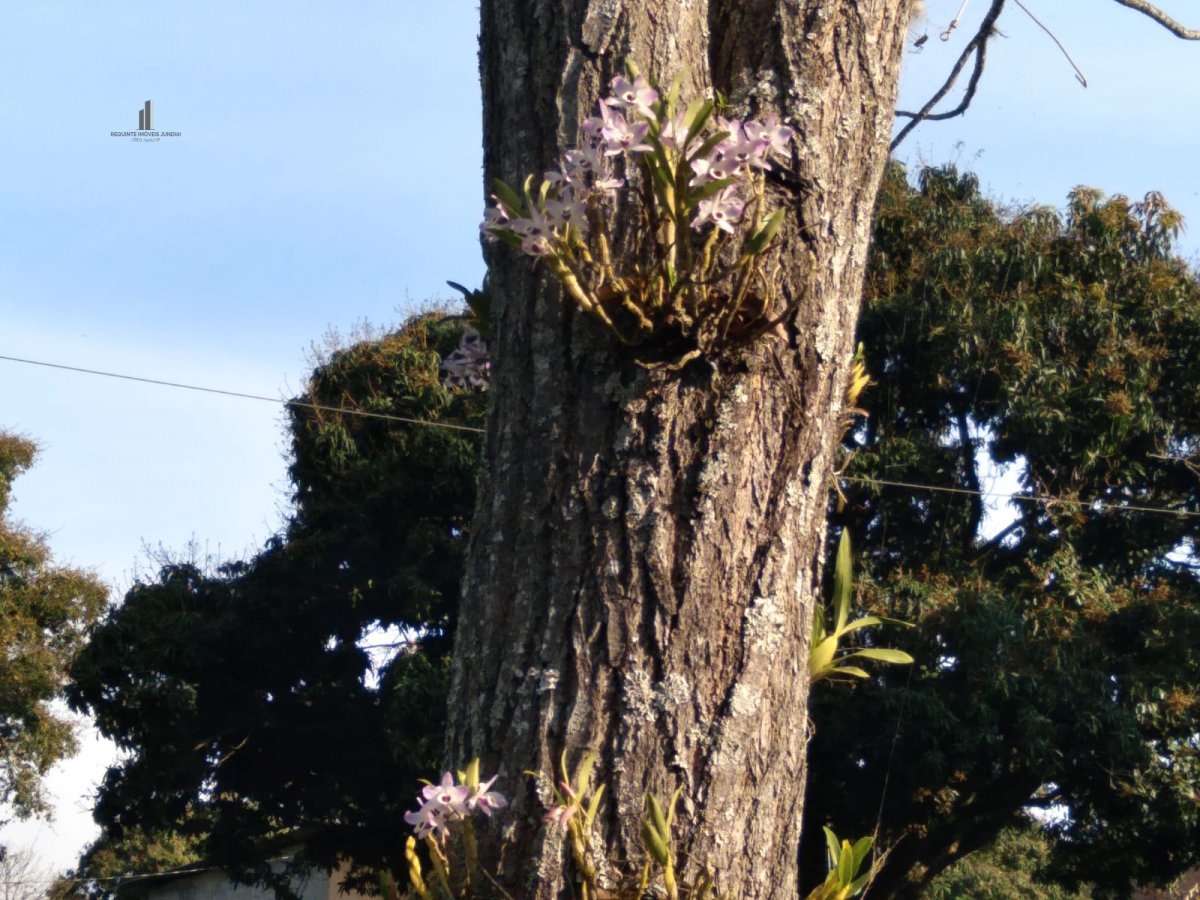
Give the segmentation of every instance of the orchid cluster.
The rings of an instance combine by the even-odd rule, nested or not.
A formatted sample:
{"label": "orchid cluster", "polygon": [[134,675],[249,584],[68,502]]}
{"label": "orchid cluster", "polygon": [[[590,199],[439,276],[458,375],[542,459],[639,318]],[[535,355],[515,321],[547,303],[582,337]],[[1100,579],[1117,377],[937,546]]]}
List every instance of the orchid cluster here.
{"label": "orchid cluster", "polygon": [[443,384],[448,388],[463,388],[486,391],[490,381],[490,356],[487,344],[479,333],[470,328],[463,333],[457,348],[441,362],[441,369],[445,374]]}
{"label": "orchid cluster", "polygon": [[490,790],[497,776],[482,784],[476,783],[473,788],[468,784],[456,784],[451,772],[444,772],[441,784],[425,786],[418,798],[419,809],[404,813],[405,821],[412,825],[417,838],[423,838],[435,832],[443,838],[448,834],[450,821],[466,818],[477,811],[488,817],[494,812],[507,806],[507,800],[500,793]]}
{"label": "orchid cluster", "polygon": [[[444,772],[440,784],[427,784],[418,798],[418,809],[404,814],[405,821],[413,827],[414,835],[407,839],[405,851],[412,891],[422,900],[434,900],[435,896],[460,896],[450,885],[459,875],[468,896],[480,877],[477,847],[471,816],[476,811],[490,818],[493,813],[508,806],[507,798],[492,789],[497,775],[484,782],[480,782],[479,759],[474,759],[459,776],[459,784],[450,772]],[[446,849],[452,821],[460,821],[464,865],[453,866]],[[424,840],[432,873],[439,890],[432,892],[426,884],[421,860],[416,850],[416,839]]]}
{"label": "orchid cluster", "polygon": [[[526,772],[537,779],[539,795],[549,808],[542,818],[550,837],[560,836],[575,863],[576,886],[581,900],[620,896],[661,896],[668,900],[729,900],[731,895],[717,893],[713,874],[701,863],[687,885],[677,877],[673,832],[676,807],[683,790],[678,787],[664,805],[649,791],[644,796],[644,812],[639,825],[645,857],[639,874],[605,860],[598,850],[602,844],[595,830],[605,786],[591,783],[599,755],[593,750],[584,755],[573,774],[569,769],[565,750],[561,759],[561,778],[556,784],[544,773]],[[496,881],[481,868],[471,815],[478,811],[487,816],[508,806],[506,798],[491,789],[496,777],[480,783],[478,758],[456,777],[447,771],[439,784],[427,784],[418,799],[419,808],[404,815],[414,831],[405,844],[411,895],[424,900],[483,897],[481,888],[496,887]],[[462,857],[450,850],[450,824],[456,820],[461,821]],[[384,878],[383,887],[386,900],[401,900],[395,883]],[[427,854],[417,852],[417,839],[424,841]]]}
{"label": "orchid cluster", "polygon": [[[732,336],[749,339],[772,328],[788,310],[781,304],[775,276],[768,270],[767,255],[786,211],[768,208],[764,176],[775,159],[788,157],[794,131],[773,118],[765,121],[730,119],[715,115],[715,102],[701,98],[679,110],[677,83],[664,95],[633,70],[628,78],[619,76],[611,82],[612,95],[599,102],[597,115],[585,120],[583,146],[566,152],[557,169],[545,173],[536,191],[531,175],[520,194],[500,180],[481,227],[485,234],[544,262],[581,308],[599,319],[627,343],[639,342],[665,328],[691,339],[698,352],[711,350]],[[609,225],[619,214],[634,225],[616,243]]]}

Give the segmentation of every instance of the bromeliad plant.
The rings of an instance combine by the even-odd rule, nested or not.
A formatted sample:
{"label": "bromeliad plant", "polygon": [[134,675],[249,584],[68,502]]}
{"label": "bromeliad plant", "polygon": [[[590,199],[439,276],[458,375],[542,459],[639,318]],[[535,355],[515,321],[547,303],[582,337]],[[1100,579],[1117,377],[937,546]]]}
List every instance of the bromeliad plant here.
{"label": "bromeliad plant", "polygon": [[[787,210],[771,207],[763,179],[774,159],[789,156],[793,130],[777,121],[731,120],[717,115],[714,101],[700,98],[680,108],[678,81],[664,95],[631,67],[628,78],[619,76],[611,81],[612,95],[599,102],[598,114],[584,122],[584,146],[567,152],[556,170],[545,173],[539,185],[530,175],[519,192],[500,180],[482,226],[484,233],[544,263],[580,308],[603,323],[625,344],[638,344],[655,335],[682,336],[691,346],[679,363],[733,343],[749,341],[779,325],[791,308],[780,292],[779,265],[770,252]],[[633,226],[617,236],[612,224],[619,219]]]}

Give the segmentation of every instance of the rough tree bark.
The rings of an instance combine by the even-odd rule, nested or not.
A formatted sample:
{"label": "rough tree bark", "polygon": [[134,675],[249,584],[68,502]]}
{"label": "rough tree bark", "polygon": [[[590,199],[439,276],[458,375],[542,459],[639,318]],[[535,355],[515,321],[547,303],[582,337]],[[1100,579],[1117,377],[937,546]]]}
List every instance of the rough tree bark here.
{"label": "rough tree bark", "polygon": [[512,897],[571,896],[569,868],[525,769],[555,773],[564,749],[572,766],[590,750],[599,752],[598,779],[609,787],[604,824],[606,856],[616,864],[641,857],[636,830],[646,789],[663,796],[683,785],[677,844],[686,872],[705,860],[724,889],[746,898],[793,898],[805,768],[808,634],[820,577],[831,458],[838,432],[875,194],[886,156],[910,1],[898,0],[482,0],[485,174],[515,182],[552,166],[565,148],[578,145],[579,125],[628,58],[666,82],[682,71],[685,95],[716,88],[739,114],[778,114],[799,132],[793,159],[772,188],[792,212],[785,233],[785,293],[797,306],[783,337],[767,336],[734,358],[695,362],[677,374],[640,368],[603,330],[568,304],[541,270],[503,248],[489,247],[495,361],[485,477],[476,514],[451,687],[450,751],[455,764],[479,756],[513,798],[490,864]]}

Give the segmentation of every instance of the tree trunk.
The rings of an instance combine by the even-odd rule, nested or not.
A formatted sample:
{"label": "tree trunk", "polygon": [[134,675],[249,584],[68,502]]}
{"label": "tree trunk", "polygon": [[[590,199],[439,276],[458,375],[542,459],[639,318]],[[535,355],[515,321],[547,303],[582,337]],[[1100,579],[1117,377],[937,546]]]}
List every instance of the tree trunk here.
{"label": "tree trunk", "polygon": [[543,271],[503,247],[490,247],[494,372],[485,475],[475,520],[452,676],[449,749],[456,765],[478,755],[513,799],[489,853],[491,869],[514,898],[572,896],[570,867],[526,769],[558,777],[562,753],[573,767],[590,750],[598,752],[597,780],[605,784],[604,853],[619,872],[643,858],[637,834],[646,789],[663,798],[682,785],[675,844],[686,879],[705,861],[723,890],[745,898],[794,898],[806,752],[807,653],[812,607],[819,590],[830,471],[851,354],[874,198],[886,155],[910,0],[482,0],[485,174],[516,183],[555,164],[627,58],[665,83],[684,72],[684,97],[717,88],[738,114],[779,115],[799,133],[792,161],[771,188],[791,212],[784,230],[784,291],[797,308],[785,327],[736,354],[695,362],[676,373],[642,368],[603,330],[569,303]]}

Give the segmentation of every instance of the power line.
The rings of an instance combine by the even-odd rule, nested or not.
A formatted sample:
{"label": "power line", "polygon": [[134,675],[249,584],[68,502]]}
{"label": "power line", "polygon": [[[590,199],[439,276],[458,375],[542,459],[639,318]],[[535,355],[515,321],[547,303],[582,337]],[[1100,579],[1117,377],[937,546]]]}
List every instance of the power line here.
{"label": "power line", "polygon": [[266,402],[291,407],[310,409],[384,420],[420,426],[473,433],[484,433],[484,429],[465,425],[423,420],[355,409],[347,409],[321,404],[293,400],[287,401],[260,395],[124,374],[35,360],[0,355],[0,360],[128,381]]}
{"label": "power line", "polygon": [[1085,500],[1047,496],[1041,497],[991,492],[962,488],[894,481],[863,476],[844,476],[841,480],[868,485],[899,487],[908,489],[982,497],[1043,504],[1048,506],[1057,504],[1092,509],[1102,512],[1136,512],[1184,517],[1200,517],[1200,512],[1181,509],[1172,509],[1132,504],[1111,503],[1101,498]]}
{"label": "power line", "polygon": [[[0,360],[128,381],[272,403],[279,405],[371,418],[419,426],[480,434],[485,430],[477,427],[417,419],[356,409],[348,409],[321,404],[291,400],[281,400],[261,395],[73,366],[45,361],[0,355]],[[1187,510],[1170,509],[1133,504],[1115,504],[1098,498],[1092,501],[1054,497],[1036,497],[882,479],[859,476],[848,476],[841,480],[869,485],[896,487],[915,490],[966,495],[1033,503],[1066,505],[1111,512],[1135,512],[1183,517],[1200,517],[1200,512]]]}
{"label": "power line", "polygon": [[29,886],[38,886],[64,884],[82,884],[104,882],[119,882],[128,880],[149,878],[169,875],[196,874],[216,869],[218,867],[209,867],[202,869],[194,869],[183,867],[185,871],[175,870],[147,873],[131,873],[122,875],[106,876],[45,878],[30,880],[5,880],[0,877],[0,886],[8,887]]}
{"label": "power line", "polygon": [[[102,876],[62,876],[54,878],[47,877],[32,879],[6,880],[0,875],[0,886],[36,886],[66,884],[83,884],[105,882],[118,882],[147,879],[163,876],[176,876],[191,875],[215,871],[224,871],[222,866],[200,862],[181,866],[173,869],[151,872],[131,872],[118,875]],[[293,860],[293,856],[277,856],[265,860],[266,864]]]}

